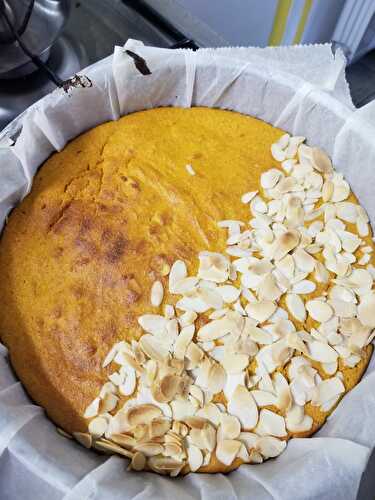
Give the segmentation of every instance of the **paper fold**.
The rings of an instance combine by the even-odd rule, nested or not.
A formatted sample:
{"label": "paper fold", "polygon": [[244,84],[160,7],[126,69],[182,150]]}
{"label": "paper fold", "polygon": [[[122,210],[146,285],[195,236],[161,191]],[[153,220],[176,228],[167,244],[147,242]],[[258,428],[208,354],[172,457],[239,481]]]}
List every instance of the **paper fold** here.
{"label": "paper fold", "polygon": [[[375,218],[375,199],[372,192],[375,160],[375,104],[371,103],[360,110],[354,109],[345,77],[345,58],[339,50],[334,56],[329,45],[266,49],[244,48],[203,49],[196,52],[146,47],[139,41],[129,40],[125,47],[145,59],[152,75],[142,75],[123,47],[115,47],[114,54],[84,71],[93,82],[93,88],[73,89],[70,96],[58,89],[34,105],[0,135],[0,228],[8,212],[31,188],[32,180],[39,166],[55,151],[61,150],[69,140],[98,124],[138,110],[161,106],[207,106],[234,110],[257,117],[292,133],[306,136],[309,143],[322,147],[332,156],[336,168],[345,174],[373,222]],[[311,439],[293,439],[281,457],[258,466],[244,466],[227,476],[191,474],[178,480],[147,473],[136,474],[126,471],[127,462],[117,457],[107,458],[88,451],[57,434],[52,423],[28,399],[9,367],[5,349],[0,351],[0,486],[7,477],[12,477],[12,484],[6,483],[6,498],[83,500],[148,498],[211,499],[240,499],[252,497],[258,500],[281,499],[354,499],[371,449],[375,443],[373,416],[375,412],[375,396],[371,392],[375,382],[375,362],[371,363],[364,380],[346,396],[317,436]],[[15,144],[7,147],[5,138],[17,136]]]}

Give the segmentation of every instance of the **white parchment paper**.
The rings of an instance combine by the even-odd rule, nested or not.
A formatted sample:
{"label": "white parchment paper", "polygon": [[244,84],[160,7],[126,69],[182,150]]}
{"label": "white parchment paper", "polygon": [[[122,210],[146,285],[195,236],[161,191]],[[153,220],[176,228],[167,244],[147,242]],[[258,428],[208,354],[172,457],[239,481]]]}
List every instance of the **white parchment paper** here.
{"label": "white parchment paper", "polygon": [[[10,210],[30,190],[34,173],[53,151],[62,149],[69,140],[91,127],[134,111],[160,106],[207,106],[234,110],[257,117],[297,135],[305,135],[309,143],[322,147],[332,156],[336,168],[344,173],[375,225],[375,198],[373,194],[375,158],[375,106],[370,104],[358,110],[353,107],[345,77],[345,60],[340,51],[333,56],[329,45],[265,49],[243,48],[203,49],[196,52],[145,47],[141,42],[129,40],[125,47],[144,57],[152,74],[144,77],[135,67],[134,62],[120,47],[116,47],[113,56],[101,61],[84,71],[95,83],[90,89],[74,89],[70,97],[58,89],[34,105],[0,134],[0,229]],[[72,441],[62,438],[40,408],[30,401],[9,366],[6,349],[0,345],[0,500],[87,500],[170,499],[188,500],[197,498],[223,500],[251,498],[255,500],[288,499],[350,500],[356,498],[359,482],[375,443],[375,360],[371,363],[361,383],[345,396],[324,427],[312,439],[293,439],[279,458],[256,466],[243,466],[229,475],[191,474],[183,478],[172,479],[149,473],[126,472],[127,462],[117,457],[105,457],[86,450]]]}

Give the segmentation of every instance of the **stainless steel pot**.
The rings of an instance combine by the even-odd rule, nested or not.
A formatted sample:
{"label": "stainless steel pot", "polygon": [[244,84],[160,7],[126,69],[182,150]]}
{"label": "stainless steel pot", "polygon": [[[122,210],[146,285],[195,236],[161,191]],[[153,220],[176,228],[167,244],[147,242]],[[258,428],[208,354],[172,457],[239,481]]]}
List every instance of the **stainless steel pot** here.
{"label": "stainless steel pot", "polygon": [[[69,15],[71,0],[0,0],[14,27],[20,34],[22,40],[27,47],[33,54],[38,56],[45,61],[48,59],[50,49],[60,34]],[[12,36],[4,20],[0,16],[0,79],[7,79],[20,77],[35,71],[36,67],[24,53]],[[29,7],[33,7],[29,12]]]}

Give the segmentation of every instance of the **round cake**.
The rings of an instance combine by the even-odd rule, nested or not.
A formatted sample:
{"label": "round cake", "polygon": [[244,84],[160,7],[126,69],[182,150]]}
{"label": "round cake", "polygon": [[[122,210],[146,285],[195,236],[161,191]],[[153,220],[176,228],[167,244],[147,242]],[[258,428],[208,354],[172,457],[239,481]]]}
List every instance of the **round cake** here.
{"label": "round cake", "polygon": [[85,132],[47,160],[35,177],[32,191],[11,214],[0,241],[1,298],[0,337],[9,350],[11,363],[32,399],[42,406],[57,426],[85,446],[131,458],[130,469],[146,469],[173,476],[190,472],[228,472],[243,463],[254,464],[281,454],[289,438],[310,436],[322,425],[342,396],[358,383],[371,357],[375,299],[373,288],[373,242],[368,218],[341,174],[335,171],[325,152],[305,144],[305,137],[293,137],[259,120],[233,112],[203,108],[160,108],[135,113]]}

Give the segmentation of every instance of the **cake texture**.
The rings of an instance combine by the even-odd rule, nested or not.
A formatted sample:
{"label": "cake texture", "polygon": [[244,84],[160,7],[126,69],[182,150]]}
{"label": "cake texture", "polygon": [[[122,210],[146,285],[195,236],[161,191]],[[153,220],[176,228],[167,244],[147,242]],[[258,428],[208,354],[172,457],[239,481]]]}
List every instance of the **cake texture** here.
{"label": "cake texture", "polygon": [[9,350],[11,364],[33,400],[42,406],[54,423],[86,446],[131,457],[131,467],[173,475],[190,472],[227,472],[244,462],[257,463],[281,453],[288,438],[310,436],[321,426],[345,392],[357,385],[372,354],[373,305],[373,241],[368,219],[343,177],[334,171],[326,154],[303,144],[305,138],[293,137],[259,120],[233,112],[203,108],[160,108],[132,114],[84,133],[48,159],[36,175],[31,193],[12,211],[0,241],[0,338]]}

